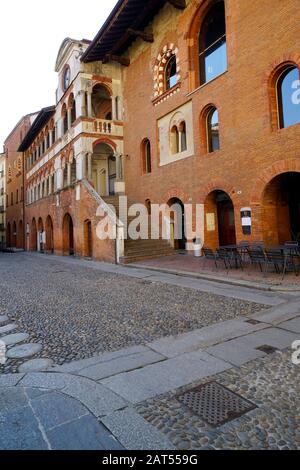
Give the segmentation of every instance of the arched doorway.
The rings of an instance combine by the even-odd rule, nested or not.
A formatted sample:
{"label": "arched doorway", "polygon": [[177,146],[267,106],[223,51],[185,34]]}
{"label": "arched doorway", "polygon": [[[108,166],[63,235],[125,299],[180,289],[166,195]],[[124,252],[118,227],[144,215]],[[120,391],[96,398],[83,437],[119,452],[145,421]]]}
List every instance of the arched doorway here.
{"label": "arched doorway", "polygon": [[21,220],[18,225],[18,233],[17,244],[17,248],[21,249],[24,248],[23,237],[23,221]]}
{"label": "arched doorway", "polygon": [[15,248],[17,247],[17,226],[15,221],[13,222],[12,237],[12,247]]}
{"label": "arched doorway", "polygon": [[32,220],[31,229],[31,251],[37,251],[37,229],[36,220],[34,219]]}
{"label": "arched doorway", "polygon": [[74,229],[72,217],[71,218],[70,214],[66,214],[63,221],[63,254],[66,256],[73,256],[74,254]]}
{"label": "arched doorway", "polygon": [[171,232],[170,237],[175,250],[185,250],[186,246],[185,227],[185,210],[183,202],[177,198],[173,198],[168,201],[168,205],[171,210],[170,213],[171,224],[170,225]]}
{"label": "arched doorway", "polygon": [[115,193],[115,184],[117,175],[116,174],[117,171],[116,166],[116,158],[113,156],[109,156],[108,161],[108,169],[109,189],[109,195],[114,195]]}
{"label": "arched doorway", "polygon": [[279,175],[272,179],[266,187],[263,195],[262,208],[263,234],[264,240],[267,245],[272,245],[283,244],[285,241],[294,240],[300,241],[300,173],[296,172],[288,172]]}
{"label": "arched doorway", "polygon": [[108,90],[104,85],[100,84],[96,84],[93,88],[92,95],[92,107],[93,117],[104,120],[112,120],[112,100],[110,94]]}
{"label": "arched doorway", "polygon": [[205,228],[205,245],[214,248],[221,246],[233,245],[236,244],[235,212],[233,203],[229,195],[225,192],[221,190],[215,190],[206,197],[205,204],[205,217],[206,221]]}
{"label": "arched doorway", "polygon": [[9,221],[7,225],[6,236],[6,245],[9,249],[11,246],[11,226]]}
{"label": "arched doorway", "polygon": [[92,230],[92,224],[90,220],[87,220],[84,224],[84,256],[90,258],[94,257],[93,256],[93,249]]}
{"label": "arched doorway", "polygon": [[38,223],[38,247],[37,247],[39,252],[44,252],[45,244],[45,237],[44,226],[42,218],[39,218]]}
{"label": "arched doorway", "polygon": [[88,178],[92,183],[95,189],[100,196],[105,196],[114,195],[115,191],[115,184],[117,175],[116,160],[114,156],[114,152],[113,148],[109,145],[101,142],[95,146],[93,151],[91,168],[87,167]]}
{"label": "arched doorway", "polygon": [[47,253],[53,253],[54,251],[53,229],[53,224],[52,220],[50,216],[48,216],[46,220],[46,228],[45,232],[46,236],[45,243],[45,249]]}

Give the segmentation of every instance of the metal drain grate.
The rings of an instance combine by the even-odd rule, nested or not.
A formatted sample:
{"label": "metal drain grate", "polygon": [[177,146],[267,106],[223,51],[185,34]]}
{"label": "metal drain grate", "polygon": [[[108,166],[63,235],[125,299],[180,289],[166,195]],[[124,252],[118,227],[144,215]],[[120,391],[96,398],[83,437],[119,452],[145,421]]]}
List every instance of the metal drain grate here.
{"label": "metal drain grate", "polygon": [[272,346],[268,345],[263,345],[261,346],[256,348],[256,350],[258,350],[264,353],[268,354],[272,354],[278,351],[278,349]]}
{"label": "metal drain grate", "polygon": [[182,395],[178,395],[177,399],[196,414],[200,416],[207,423],[215,427],[219,426],[235,419],[243,415],[256,408],[256,406],[252,403],[216,382],[210,382],[195,388]]}

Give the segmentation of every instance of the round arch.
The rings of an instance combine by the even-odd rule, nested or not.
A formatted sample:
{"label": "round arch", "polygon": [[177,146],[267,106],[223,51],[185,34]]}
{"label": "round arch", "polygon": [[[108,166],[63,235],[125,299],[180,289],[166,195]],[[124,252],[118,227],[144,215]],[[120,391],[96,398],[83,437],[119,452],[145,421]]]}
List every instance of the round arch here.
{"label": "round arch", "polygon": [[54,251],[54,245],[53,228],[53,224],[52,219],[50,215],[49,214],[46,220],[45,229],[46,240],[45,241],[45,248],[46,252],[51,253],[55,252]]}
{"label": "round arch", "polygon": [[73,220],[70,214],[66,213],[63,220],[63,228],[62,226],[63,234],[63,255],[66,256],[73,256],[75,252],[74,247],[74,229]]}
{"label": "round arch", "polygon": [[24,248],[24,237],[23,222],[24,221],[20,220],[18,226],[17,243],[17,248],[21,249]]}
{"label": "round arch", "polygon": [[37,251],[37,227],[36,220],[34,217],[31,224],[31,235],[30,250],[33,251]]}
{"label": "round arch", "polygon": [[235,221],[235,206],[229,192],[225,190],[220,186],[212,187],[205,198],[204,202],[205,224],[205,246],[215,249],[221,246],[236,245],[237,239]]}
{"label": "round arch", "polygon": [[12,242],[11,235],[11,226],[10,222],[7,223],[6,236],[6,247],[10,248],[11,246],[11,240]]}
{"label": "round arch", "polygon": [[12,227],[12,247],[15,248],[17,247],[17,226],[16,221],[14,221]]}
{"label": "round arch", "polygon": [[290,172],[300,172],[300,160],[296,159],[292,159],[290,160],[282,160],[272,165],[262,172],[255,182],[251,196],[251,202],[252,206],[258,205],[258,207],[261,203],[266,185],[274,178],[279,175],[283,173]]}

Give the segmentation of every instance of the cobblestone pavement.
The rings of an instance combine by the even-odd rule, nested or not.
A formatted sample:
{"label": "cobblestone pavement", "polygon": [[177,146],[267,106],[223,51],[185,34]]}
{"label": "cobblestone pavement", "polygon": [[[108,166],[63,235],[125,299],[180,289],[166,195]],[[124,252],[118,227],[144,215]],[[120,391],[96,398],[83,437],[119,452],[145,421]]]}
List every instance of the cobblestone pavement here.
{"label": "cobblestone pavement", "polygon": [[[83,264],[72,264],[51,257],[23,254],[0,254],[0,269],[2,273],[0,296],[0,315],[8,317],[8,321],[0,326],[15,323],[17,327],[12,333],[28,333],[29,337],[26,342],[42,344],[42,350],[35,357],[52,359],[55,364],[59,364],[89,357],[96,353],[116,350],[133,345],[142,344],[168,335],[177,334],[226,320],[255,313],[263,309],[264,305],[201,292],[191,289],[91,269]],[[9,359],[4,367],[0,368],[0,372],[16,372],[23,360]],[[0,338],[9,333],[2,333]]]}
{"label": "cobblestone pavement", "polygon": [[[149,400],[137,406],[136,410],[150,423],[166,435],[176,448],[181,450],[232,449],[272,449],[277,450],[300,449],[300,427],[299,366],[293,365],[291,359],[291,350],[272,354],[264,358],[249,362],[239,369],[234,368],[185,387],[155,399]],[[198,385],[211,381],[216,381],[253,403],[257,408],[241,417],[216,428],[210,426],[177,400],[178,395],[187,391]]]}

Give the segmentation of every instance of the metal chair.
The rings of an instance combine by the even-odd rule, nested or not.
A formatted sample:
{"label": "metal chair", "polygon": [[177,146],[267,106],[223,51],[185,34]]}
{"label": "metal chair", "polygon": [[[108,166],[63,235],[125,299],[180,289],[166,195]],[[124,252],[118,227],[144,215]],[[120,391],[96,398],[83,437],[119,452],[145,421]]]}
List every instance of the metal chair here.
{"label": "metal chair", "polygon": [[282,273],[284,278],[284,276],[286,269],[287,256],[281,251],[283,250],[275,249],[267,249],[265,250],[266,260],[266,268],[267,270],[268,266],[273,265],[275,269],[278,274]]}
{"label": "metal chair", "polygon": [[217,251],[218,260],[222,261],[224,264],[228,275],[229,270],[232,266],[231,267],[231,262],[232,258],[229,252],[224,248],[218,248]]}
{"label": "metal chair", "polygon": [[218,268],[217,262],[219,258],[218,259],[218,254],[213,251],[213,250],[209,248],[203,247],[204,258],[205,260],[214,261],[217,270]]}
{"label": "metal chair", "polygon": [[256,265],[258,264],[262,273],[264,272],[263,267],[265,267],[266,263],[266,257],[263,249],[259,246],[256,246],[252,247],[252,246],[246,251],[248,251],[248,255],[250,259],[252,265]]}
{"label": "metal chair", "polygon": [[238,245],[238,249],[239,251],[243,262],[245,262],[248,256],[248,249],[250,246],[250,245],[248,241],[241,241]]}

